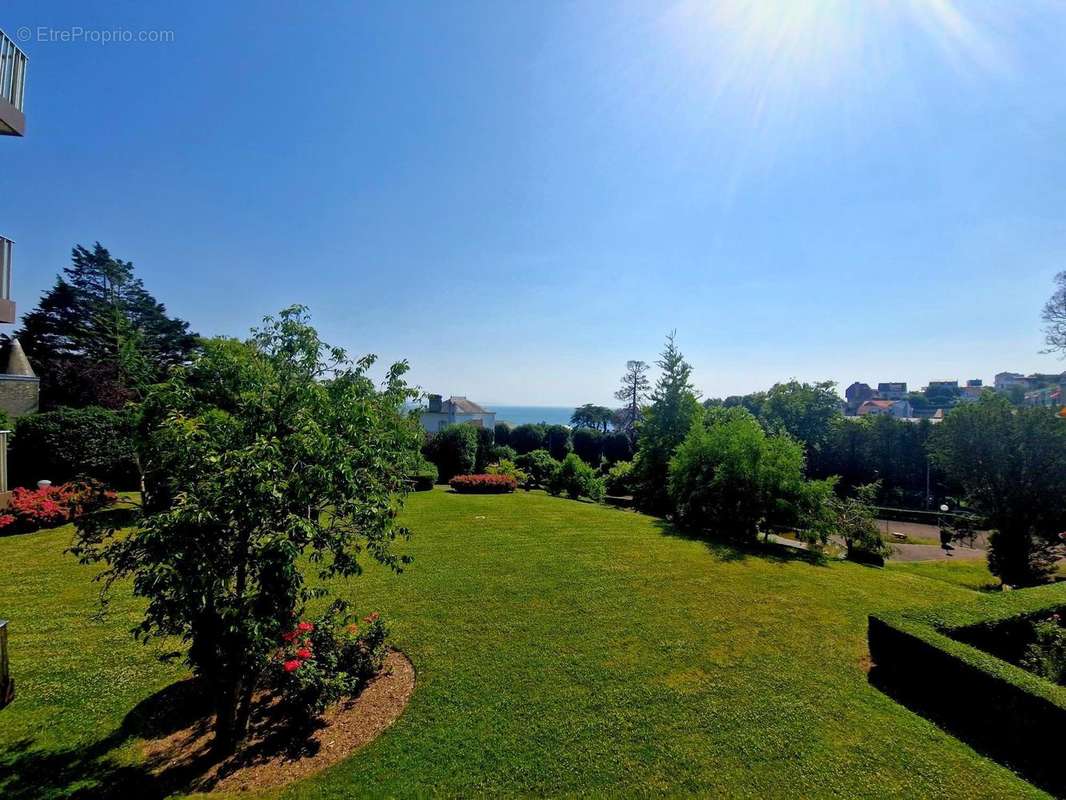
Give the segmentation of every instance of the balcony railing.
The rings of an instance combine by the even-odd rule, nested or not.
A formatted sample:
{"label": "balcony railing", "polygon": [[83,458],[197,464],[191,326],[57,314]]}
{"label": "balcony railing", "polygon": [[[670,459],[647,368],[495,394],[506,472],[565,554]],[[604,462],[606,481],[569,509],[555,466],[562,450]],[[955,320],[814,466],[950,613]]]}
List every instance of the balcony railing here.
{"label": "balcony railing", "polygon": [[0,30],[0,134],[23,136],[25,127],[24,106],[26,80],[28,59],[24,52],[4,33]]}
{"label": "balcony railing", "polygon": [[0,235],[0,323],[11,323],[15,321],[15,304],[10,300],[11,278],[12,248],[13,242]]}

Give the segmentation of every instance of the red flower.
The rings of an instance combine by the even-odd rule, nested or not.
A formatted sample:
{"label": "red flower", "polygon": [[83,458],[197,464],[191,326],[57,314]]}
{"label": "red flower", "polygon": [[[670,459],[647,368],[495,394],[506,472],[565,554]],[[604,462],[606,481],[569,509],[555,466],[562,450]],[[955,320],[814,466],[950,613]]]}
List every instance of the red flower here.
{"label": "red flower", "polygon": [[301,666],[301,661],[294,659],[284,661],[283,668],[286,672],[291,673],[297,670]]}
{"label": "red flower", "polygon": [[304,633],[312,631],[314,628],[314,626],[311,622],[302,621],[297,625],[297,630]]}
{"label": "red flower", "polygon": [[365,622],[371,623],[375,622],[381,617],[378,611],[373,612],[365,618]]}
{"label": "red flower", "polygon": [[298,634],[298,630],[293,630],[283,634],[281,638],[286,642],[292,642],[296,638]]}
{"label": "red flower", "polygon": [[299,659],[305,660],[311,658],[312,654],[311,650],[305,647],[298,650],[296,654]]}
{"label": "red flower", "polygon": [[9,526],[15,523],[16,519],[13,515],[9,514],[0,515],[0,528],[4,528]]}

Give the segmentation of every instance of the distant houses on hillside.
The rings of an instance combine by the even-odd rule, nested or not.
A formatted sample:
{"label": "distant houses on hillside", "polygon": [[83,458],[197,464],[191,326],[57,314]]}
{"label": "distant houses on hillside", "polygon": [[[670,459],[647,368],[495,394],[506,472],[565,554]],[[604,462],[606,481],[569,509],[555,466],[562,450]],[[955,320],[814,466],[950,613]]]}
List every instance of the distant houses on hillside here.
{"label": "distant houses on hillside", "polygon": [[969,379],[962,386],[958,380],[935,380],[919,391],[909,391],[906,382],[879,382],[875,391],[868,383],[854,382],[845,390],[845,414],[851,416],[887,415],[908,419],[928,418],[937,421],[948,411],[961,403],[974,402],[985,392],[994,391],[1008,395],[1013,402],[1019,405],[1062,407],[1066,401],[1062,390],[1066,382],[1066,374],[1037,374],[1025,375],[1013,372],[1001,372],[995,376],[993,386],[986,386],[981,379]]}
{"label": "distant houses on hillside", "polygon": [[448,424],[468,423],[480,428],[494,429],[495,425],[495,412],[490,411],[463,396],[452,396],[447,400],[443,400],[441,395],[431,394],[428,398],[428,408],[420,413],[420,420],[423,427],[428,433],[436,433]]}

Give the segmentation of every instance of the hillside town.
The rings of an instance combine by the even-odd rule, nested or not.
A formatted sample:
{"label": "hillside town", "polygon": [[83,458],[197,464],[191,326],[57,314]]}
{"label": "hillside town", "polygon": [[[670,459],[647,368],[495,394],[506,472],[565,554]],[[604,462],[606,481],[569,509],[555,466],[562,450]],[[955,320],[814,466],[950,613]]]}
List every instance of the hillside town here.
{"label": "hillside town", "polygon": [[941,420],[948,411],[961,404],[974,402],[985,392],[995,392],[1007,396],[1015,405],[1060,408],[1066,406],[1063,400],[1063,387],[1066,383],[1066,372],[1059,374],[1036,373],[1028,375],[1012,372],[1000,372],[995,375],[992,386],[986,385],[982,379],[932,381],[920,390],[909,390],[906,382],[878,382],[876,390],[869,384],[857,381],[849,385],[845,391],[845,415],[857,417],[883,415],[912,420],[929,419],[935,422]]}

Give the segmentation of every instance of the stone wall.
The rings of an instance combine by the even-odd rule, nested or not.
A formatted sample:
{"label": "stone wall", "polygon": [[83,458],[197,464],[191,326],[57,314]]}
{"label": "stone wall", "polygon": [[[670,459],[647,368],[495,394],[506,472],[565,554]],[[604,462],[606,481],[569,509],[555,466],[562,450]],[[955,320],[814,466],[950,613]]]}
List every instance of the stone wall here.
{"label": "stone wall", "polygon": [[10,417],[14,418],[37,411],[39,400],[39,379],[34,377],[0,374],[0,409],[7,413]]}

